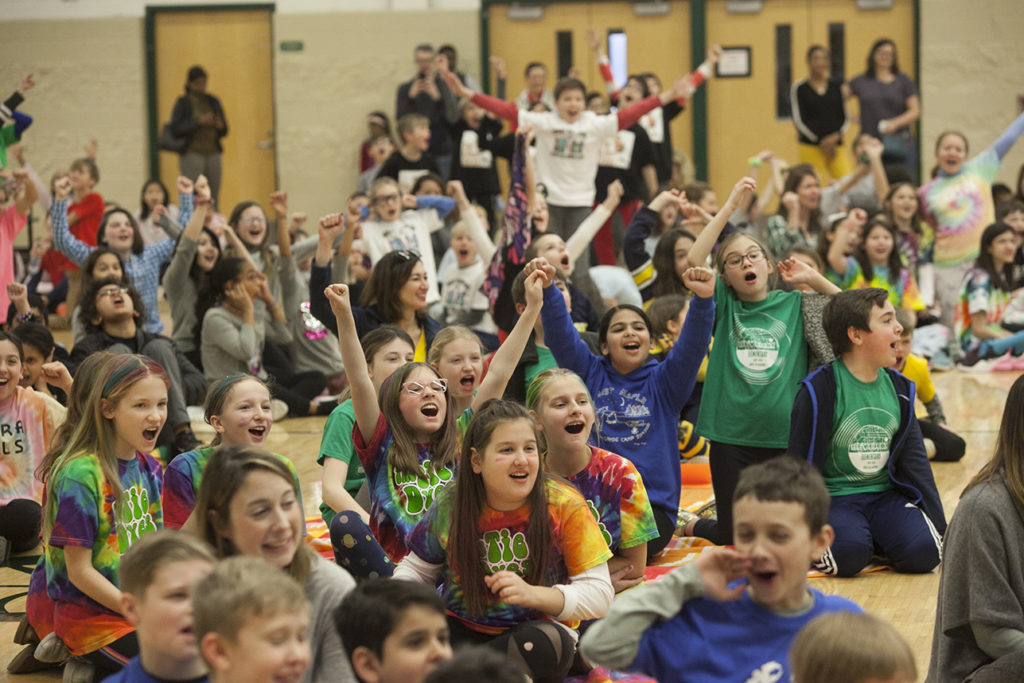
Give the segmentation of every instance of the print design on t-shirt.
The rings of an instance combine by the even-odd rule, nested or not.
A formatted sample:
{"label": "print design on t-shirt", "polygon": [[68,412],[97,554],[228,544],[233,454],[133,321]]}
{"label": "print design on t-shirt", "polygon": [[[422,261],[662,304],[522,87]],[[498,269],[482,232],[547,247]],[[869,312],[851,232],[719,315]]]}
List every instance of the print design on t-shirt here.
{"label": "print design on t-shirt", "polygon": [[865,407],[854,412],[845,418],[835,433],[834,442],[839,449],[847,451],[850,464],[856,472],[850,472],[851,478],[858,480],[870,478],[884,467],[888,460],[891,440],[899,424],[898,418],[887,411],[872,407]]}
{"label": "print design on t-shirt", "polygon": [[648,442],[646,438],[650,430],[651,411],[647,404],[648,396],[640,393],[624,391],[621,387],[605,387],[599,391],[595,398],[598,422],[605,427],[621,424],[629,429],[629,433],[619,437],[612,429],[602,435],[603,439],[611,443],[619,443],[627,441],[636,447],[643,447]]}
{"label": "print design on t-shirt", "polygon": [[628,130],[619,130],[617,136],[606,138],[602,141],[599,165],[601,166],[625,170],[629,169],[636,140],[636,133]]}
{"label": "print design on t-shirt", "polygon": [[478,168],[489,169],[493,162],[493,155],[491,151],[487,150],[481,150],[479,146],[479,137],[477,131],[467,130],[463,132],[460,142],[460,159],[461,165],[465,168]]}
{"label": "print design on t-shirt", "polygon": [[137,485],[124,490],[120,503],[115,506],[115,517],[117,521],[119,552],[123,555],[128,549],[133,544],[146,533],[157,530],[155,522],[149,511],[150,507],[149,492],[145,487]]}
{"label": "print design on t-shirt", "polygon": [[31,490],[31,463],[26,462],[27,467],[20,468],[17,461],[13,456],[24,454],[26,450],[25,440],[27,436],[21,420],[17,420],[13,425],[6,423],[0,424],[0,498],[4,497],[9,492]]}
{"label": "print design on t-shirt", "polygon": [[586,499],[587,506],[592,515],[597,522],[606,544],[610,546],[612,545],[613,539],[606,526],[601,519],[600,513],[594,503],[590,499]]}
{"label": "print design on t-shirt", "polygon": [[776,661],[768,661],[760,667],[752,672],[751,676],[747,679],[746,683],[775,683],[781,680],[785,670],[782,664]]}
{"label": "print design on t-shirt", "polygon": [[784,323],[777,319],[764,313],[747,314],[741,315],[739,311],[734,311],[730,334],[738,363],[740,373],[746,382],[758,385],[769,384],[780,376],[788,361],[785,355],[780,354],[781,348],[791,348],[792,341]]}
{"label": "print design on t-shirt", "polygon": [[529,549],[525,534],[517,531],[514,534],[507,528],[485,532],[481,540],[484,561],[491,575],[500,571],[511,571],[525,578],[529,573]]}
{"label": "print design on t-shirt", "polygon": [[961,182],[951,184],[940,190],[936,198],[946,216],[943,220],[942,231],[945,236],[963,233],[972,230],[982,219],[985,209],[985,202],[980,194],[979,189],[974,182]]}
{"label": "print design on t-shirt", "polygon": [[586,141],[587,134],[584,132],[578,132],[571,130],[553,130],[553,146],[551,153],[552,157],[571,159],[582,159],[584,156],[584,145]]}
{"label": "print design on t-shirt", "polygon": [[434,470],[429,467],[430,460],[425,460],[422,465],[422,472],[418,474],[394,470],[393,475],[394,485],[404,503],[405,510],[408,515],[415,516],[425,513],[431,505],[437,492],[451,481],[453,474],[450,468]]}
{"label": "print design on t-shirt", "polygon": [[471,293],[469,283],[460,279],[454,279],[445,282],[444,305],[445,309],[469,310],[468,299]]}

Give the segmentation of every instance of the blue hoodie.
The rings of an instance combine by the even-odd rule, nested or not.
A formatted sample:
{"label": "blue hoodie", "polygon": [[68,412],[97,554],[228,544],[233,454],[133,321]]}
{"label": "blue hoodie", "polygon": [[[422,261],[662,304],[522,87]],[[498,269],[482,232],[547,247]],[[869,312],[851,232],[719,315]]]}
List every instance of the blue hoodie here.
{"label": "blue hoodie", "polygon": [[714,321],[715,306],[712,298],[693,297],[679,339],[662,363],[651,360],[629,374],[623,375],[613,368],[609,357],[595,356],[580,338],[572,323],[561,294],[554,286],[545,289],[542,316],[545,342],[560,366],[574,371],[582,378],[592,397],[597,420],[597,446],[623,456],[633,463],[641,475],[652,505],[675,518],[678,511],[681,485],[678,427],[680,413],[693,389],[700,365],[707,351]]}

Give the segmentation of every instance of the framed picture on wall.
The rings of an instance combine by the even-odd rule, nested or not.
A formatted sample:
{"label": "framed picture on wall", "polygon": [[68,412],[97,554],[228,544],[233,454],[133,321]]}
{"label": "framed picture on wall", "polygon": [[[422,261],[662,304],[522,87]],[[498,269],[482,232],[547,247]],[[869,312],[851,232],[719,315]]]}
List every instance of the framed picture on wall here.
{"label": "framed picture on wall", "polygon": [[751,46],[724,46],[721,57],[715,68],[715,74],[717,78],[746,78],[751,76]]}

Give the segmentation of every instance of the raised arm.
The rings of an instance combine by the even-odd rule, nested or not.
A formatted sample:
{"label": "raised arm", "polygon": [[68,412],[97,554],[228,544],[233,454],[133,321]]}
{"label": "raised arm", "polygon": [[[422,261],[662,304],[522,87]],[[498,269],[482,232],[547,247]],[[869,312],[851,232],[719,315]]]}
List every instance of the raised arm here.
{"label": "raised arm", "polygon": [[287,192],[281,191],[276,191],[271,193],[269,200],[270,205],[276,216],[276,222],[277,242],[281,258],[287,259],[292,257],[290,235],[288,229],[288,196]]}
{"label": "raised arm", "polygon": [[495,353],[479,389],[473,399],[472,406],[475,411],[487,400],[501,397],[530,337],[542,307],[544,282],[547,276],[543,271],[537,270],[528,276],[525,283],[526,307],[508,336]]}
{"label": "raised arm", "polygon": [[349,287],[343,284],[331,284],[323,291],[336,318],[340,350],[349,384],[356,424],[365,443],[370,443],[376,430],[380,415],[376,392],[370,377],[365,357],[361,348],[349,298]]}
{"label": "raised arm", "polygon": [[573,324],[563,295],[554,285],[554,268],[544,258],[536,258],[525,265],[524,271],[528,276],[536,270],[544,270],[546,278],[544,292],[544,303],[541,313],[544,329],[544,341],[559,365],[571,369],[582,377],[585,381],[599,360],[582,340]]}
{"label": "raised arm", "polygon": [[461,98],[471,99],[474,103],[495,115],[507,120],[513,125],[518,125],[519,111],[515,104],[480,93],[476,93],[463,84],[456,74],[447,71],[444,75],[445,81],[451,91]]}
{"label": "raised arm", "polygon": [[824,295],[832,295],[841,291],[839,287],[827,279],[819,272],[802,261],[794,258],[789,258],[778,263],[777,268],[781,278],[787,283],[791,285],[807,284],[815,291]]}
{"label": "raised arm", "polygon": [[[211,192],[208,181],[205,175],[199,175],[194,186],[195,192],[194,200],[195,208],[184,229],[183,236],[194,241],[198,241],[210,207],[212,203]],[[183,192],[179,194],[187,194]]]}
{"label": "raised arm", "polygon": [[728,221],[730,215],[749,201],[750,194],[756,191],[756,182],[753,178],[745,177],[737,182],[725,203],[711,220],[706,224],[689,253],[687,259],[692,266],[704,266],[718,238]]}
{"label": "raised arm", "polygon": [[620,181],[616,180],[608,185],[606,199],[594,209],[574,231],[566,243],[566,247],[574,262],[588,248],[594,237],[618,206],[624,191]]}
{"label": "raised arm", "polygon": [[1007,128],[992,145],[1001,160],[1024,131],[1024,113],[1021,113]]}
{"label": "raised arm", "polygon": [[64,177],[57,181],[55,186],[56,194],[51,213],[51,218],[54,247],[78,265],[82,265],[92,249],[72,234],[68,226],[68,217],[67,213],[68,199],[71,189],[71,182],[69,177]]}
{"label": "raised arm", "polygon": [[496,252],[496,248],[487,231],[479,215],[466,196],[463,185],[460,181],[449,181],[448,186],[448,194],[456,203],[460,212],[460,219],[465,222],[472,240],[483,263],[489,263]]}
{"label": "raised arm", "polygon": [[13,179],[20,183],[21,188],[17,195],[15,204],[17,213],[24,218],[30,213],[32,206],[38,198],[38,195],[36,187],[27,171],[22,169],[13,172]]}

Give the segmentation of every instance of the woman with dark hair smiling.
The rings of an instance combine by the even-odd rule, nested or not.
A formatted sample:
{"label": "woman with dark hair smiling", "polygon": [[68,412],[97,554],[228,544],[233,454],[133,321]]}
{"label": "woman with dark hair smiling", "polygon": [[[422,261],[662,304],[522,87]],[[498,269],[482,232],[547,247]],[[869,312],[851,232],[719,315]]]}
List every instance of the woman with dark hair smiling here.
{"label": "woman with dark hair smiling", "polygon": [[920,118],[920,106],[917,86],[909,76],[900,71],[895,43],[889,38],[879,38],[872,46],[868,56],[865,72],[851,80],[844,89],[846,97],[855,96],[859,100],[861,132],[881,140],[885,148],[883,161],[903,164],[913,178],[917,176],[917,151],[915,139],[910,126]]}

